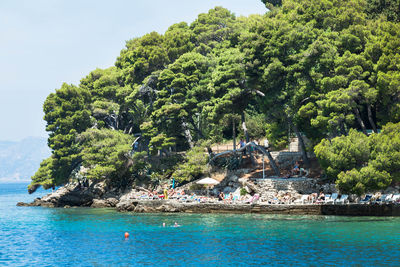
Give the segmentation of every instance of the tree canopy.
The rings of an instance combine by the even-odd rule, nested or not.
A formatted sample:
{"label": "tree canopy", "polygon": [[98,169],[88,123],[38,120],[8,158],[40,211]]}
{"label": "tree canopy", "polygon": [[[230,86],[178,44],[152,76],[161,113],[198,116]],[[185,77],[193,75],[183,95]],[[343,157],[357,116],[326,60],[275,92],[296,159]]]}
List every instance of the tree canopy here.
{"label": "tree canopy", "polygon": [[[290,135],[296,135],[300,140],[304,161],[308,157],[306,152],[315,152],[326,175],[337,183],[340,190],[358,193],[385,187],[397,179],[398,147],[388,148],[398,137],[395,132],[400,116],[400,26],[396,1],[350,0],[303,0],[263,1],[269,10],[263,15],[252,15],[248,17],[237,17],[225,8],[217,7],[200,15],[190,24],[183,22],[172,25],[164,34],[154,32],[129,40],[112,67],[105,69],[96,69],[83,78],[79,85],[64,85],[46,98],[44,105],[46,129],[49,133],[48,143],[52,151],[51,157],[43,161],[38,171],[32,178],[31,188],[41,185],[46,188],[62,184],[70,180],[72,171],[84,166],[87,179],[104,179],[128,184],[139,177],[148,177],[159,172],[167,178],[174,173],[184,180],[184,176],[196,178],[206,170],[193,165],[205,163],[198,148],[201,143],[235,138],[237,129],[240,135],[255,138],[268,137],[271,145],[278,149],[286,146]],[[163,171],[150,158],[169,156],[173,152],[188,152],[183,163],[169,165]],[[312,142],[307,147],[303,141],[304,135]],[[386,153],[392,155],[391,161],[385,158]],[[370,130],[376,133],[368,137]]]}

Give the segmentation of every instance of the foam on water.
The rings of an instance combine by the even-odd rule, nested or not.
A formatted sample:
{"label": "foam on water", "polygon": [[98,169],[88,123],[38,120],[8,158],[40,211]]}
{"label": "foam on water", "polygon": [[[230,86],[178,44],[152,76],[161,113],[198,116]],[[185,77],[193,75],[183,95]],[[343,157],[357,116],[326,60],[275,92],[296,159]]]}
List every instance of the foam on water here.
{"label": "foam on water", "polygon": [[[227,266],[268,265],[385,265],[399,266],[400,218],[366,217],[342,217],[308,216],[203,214],[143,214],[119,213],[109,209],[71,208],[73,209],[30,207],[15,207],[17,201],[30,201],[39,195],[43,195],[43,190],[32,196],[26,194],[26,185],[16,184],[0,185],[0,265],[25,266],[104,266],[151,265],[178,266],[223,265]],[[124,234],[127,230],[131,237],[125,241]],[[182,227],[171,227],[177,221]],[[166,227],[162,227],[162,222],[166,222]]]}

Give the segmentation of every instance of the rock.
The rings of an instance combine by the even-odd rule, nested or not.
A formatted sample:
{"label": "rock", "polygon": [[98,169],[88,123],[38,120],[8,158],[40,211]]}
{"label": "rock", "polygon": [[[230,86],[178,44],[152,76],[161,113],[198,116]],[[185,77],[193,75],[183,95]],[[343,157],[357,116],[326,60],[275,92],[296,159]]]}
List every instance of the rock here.
{"label": "rock", "polygon": [[245,182],[245,189],[246,187],[250,190],[247,192],[251,193],[255,191],[257,191],[257,186],[251,182],[250,181],[246,181],[248,182]]}
{"label": "rock", "polygon": [[108,204],[106,200],[102,199],[94,199],[91,205],[92,208],[101,208],[108,207]]}
{"label": "rock", "polygon": [[111,207],[117,207],[115,206],[119,203],[118,199],[114,198],[109,198],[108,197],[107,202],[110,208]]}
{"label": "rock", "polygon": [[238,176],[234,175],[231,175],[227,177],[228,181],[234,182],[234,183],[238,182]]}
{"label": "rock", "polygon": [[131,211],[135,210],[135,209],[137,205],[138,201],[136,201],[131,199],[127,199],[123,201],[121,201],[118,203],[117,203],[115,207],[116,207],[118,211]]}
{"label": "rock", "polygon": [[31,206],[31,204],[22,202],[18,202],[16,206],[25,206],[23,207]]}
{"label": "rock", "polygon": [[246,192],[250,194],[250,192],[251,194],[253,190],[252,190],[246,185],[245,187],[244,185],[244,190],[245,188]]}
{"label": "rock", "polygon": [[104,193],[105,195],[106,190],[105,189],[106,185],[104,181],[98,183],[93,186],[93,194],[97,196],[97,197],[101,197]]}

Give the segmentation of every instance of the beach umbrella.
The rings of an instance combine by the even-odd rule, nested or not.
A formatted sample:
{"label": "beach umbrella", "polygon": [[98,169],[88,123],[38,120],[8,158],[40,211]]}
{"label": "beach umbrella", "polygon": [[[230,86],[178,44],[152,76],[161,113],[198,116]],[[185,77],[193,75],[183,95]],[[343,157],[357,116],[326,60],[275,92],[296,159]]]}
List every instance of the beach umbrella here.
{"label": "beach umbrella", "polygon": [[196,182],[196,184],[212,185],[215,185],[220,183],[220,182],[212,178],[208,177],[204,178]]}
{"label": "beach umbrella", "polygon": [[[220,182],[212,178],[208,177],[207,177],[205,178],[204,178],[196,182],[196,184],[200,184],[207,185],[207,186],[219,184]],[[209,193],[209,192],[207,189],[207,197]]]}

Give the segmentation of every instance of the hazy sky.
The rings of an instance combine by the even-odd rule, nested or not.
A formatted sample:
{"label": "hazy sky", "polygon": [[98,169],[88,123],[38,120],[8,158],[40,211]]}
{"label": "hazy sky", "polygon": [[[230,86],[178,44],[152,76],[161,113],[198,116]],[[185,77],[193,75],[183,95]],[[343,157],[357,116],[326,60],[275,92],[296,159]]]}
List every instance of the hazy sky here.
{"label": "hazy sky", "polygon": [[29,136],[47,136],[43,119],[42,105],[48,94],[61,87],[63,82],[78,84],[80,79],[96,68],[106,68],[113,65],[120,51],[125,45],[125,41],[152,31],[163,33],[171,24],[182,21],[192,22],[199,13],[203,13],[216,6],[223,6],[237,15],[262,14],[266,12],[265,6],[258,0],[129,0],[0,0],[0,140],[19,140]]}

